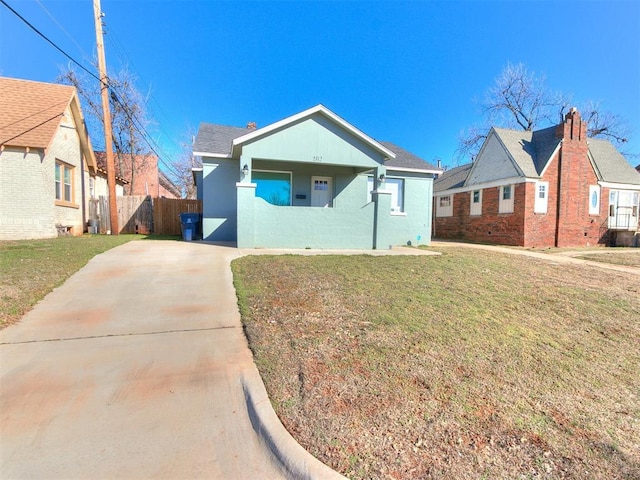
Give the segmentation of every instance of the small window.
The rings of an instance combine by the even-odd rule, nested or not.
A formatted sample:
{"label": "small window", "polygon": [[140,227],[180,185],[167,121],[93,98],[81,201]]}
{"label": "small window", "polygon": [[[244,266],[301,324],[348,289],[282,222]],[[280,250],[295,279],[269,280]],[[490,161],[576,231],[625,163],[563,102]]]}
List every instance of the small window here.
{"label": "small window", "polygon": [[385,181],[385,188],[387,191],[391,191],[391,213],[399,213],[404,212],[404,179],[396,178],[389,178],[387,177]]}
{"label": "small window", "polygon": [[548,192],[549,182],[536,182],[536,192],[534,206],[534,213],[547,213],[548,205]]}
{"label": "small window", "polygon": [[599,215],[600,211],[600,187],[597,185],[589,185],[589,215]]}
{"label": "small window", "polygon": [[438,199],[436,206],[436,217],[447,217],[453,215],[453,199],[451,195],[437,197]]}
{"label": "small window", "polygon": [[471,192],[470,215],[482,215],[482,190],[475,190]]}
{"label": "small window", "polygon": [[[404,212],[404,179],[387,177],[380,188],[391,192],[391,212],[398,213]],[[367,176],[367,202],[373,202],[373,197],[371,192],[375,189],[373,176]]]}
{"label": "small window", "polygon": [[73,182],[74,174],[73,176],[74,167],[59,161],[56,161],[55,166],[55,197],[57,202],[71,204],[74,202],[73,194],[74,194]]}
{"label": "small window", "polygon": [[256,196],[263,199],[271,204],[281,206],[291,206],[291,172],[263,171],[254,170],[252,173],[252,180],[256,185]]}
{"label": "small window", "polygon": [[513,213],[514,208],[513,191],[513,185],[507,185],[500,187],[500,192],[499,213]]}

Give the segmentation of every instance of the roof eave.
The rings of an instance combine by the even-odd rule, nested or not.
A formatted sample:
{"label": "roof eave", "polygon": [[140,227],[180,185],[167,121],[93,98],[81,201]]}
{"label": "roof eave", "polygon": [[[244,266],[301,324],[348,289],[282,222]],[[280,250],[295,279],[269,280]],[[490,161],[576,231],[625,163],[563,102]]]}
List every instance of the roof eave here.
{"label": "roof eave", "polygon": [[319,104],[302,112],[298,113],[279,121],[236,138],[232,142],[232,146],[231,157],[236,156],[241,145],[258,137],[262,136],[317,113],[321,113],[364,142],[383,155],[386,159],[396,158],[396,154],[343,119],[321,104]]}
{"label": "roof eave", "polygon": [[386,169],[388,171],[395,171],[411,173],[417,173],[438,174],[442,174],[444,170],[440,169],[423,169],[419,168],[403,167],[387,166]]}
{"label": "roof eave", "polygon": [[75,91],[75,89],[69,102],[74,122],[84,156],[90,171],[95,172],[97,168],[97,162],[90,140],[88,131],[81,110],[79,100]]}
{"label": "roof eave", "polygon": [[191,154],[195,157],[203,157],[213,158],[228,159],[232,158],[232,154],[227,154],[215,153],[200,151],[196,151]]}

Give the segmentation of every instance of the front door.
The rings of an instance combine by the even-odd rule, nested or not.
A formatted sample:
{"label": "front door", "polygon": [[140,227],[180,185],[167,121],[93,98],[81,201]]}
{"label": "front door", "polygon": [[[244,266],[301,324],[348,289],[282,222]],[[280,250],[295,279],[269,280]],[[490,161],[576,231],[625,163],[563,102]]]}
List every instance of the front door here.
{"label": "front door", "polygon": [[312,176],[311,181],[311,207],[332,207],[332,178],[328,177]]}

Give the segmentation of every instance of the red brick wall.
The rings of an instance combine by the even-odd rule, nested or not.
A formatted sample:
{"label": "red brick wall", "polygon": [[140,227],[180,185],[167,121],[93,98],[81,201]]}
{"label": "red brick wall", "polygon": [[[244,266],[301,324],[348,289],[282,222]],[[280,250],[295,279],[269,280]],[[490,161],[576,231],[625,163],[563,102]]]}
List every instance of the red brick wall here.
{"label": "red brick wall", "polygon": [[476,242],[524,246],[525,183],[514,185],[513,189],[514,199],[514,212],[509,214],[498,214],[500,187],[487,188],[482,191],[482,215],[476,216],[470,216],[470,204],[471,192],[464,192],[455,194],[453,200],[453,217],[435,217],[435,236],[441,238],[469,240]]}
{"label": "red brick wall", "polygon": [[560,247],[573,246],[590,246],[605,242],[602,237],[601,226],[607,219],[605,210],[608,203],[608,191],[607,196],[601,195],[600,215],[589,215],[589,185],[597,185],[597,178],[588,157],[588,149],[586,131],[586,122],[582,121],[577,111],[572,111],[566,117],[565,123],[559,126],[563,132],[563,139],[558,160],[559,168],[558,188],[560,192],[559,200],[556,206],[558,217],[558,229],[556,246]]}
{"label": "red brick wall", "polygon": [[601,188],[599,215],[589,215],[589,185],[597,185],[597,178],[588,157],[588,147],[586,133],[586,122],[582,121],[578,112],[574,110],[567,114],[564,124],[558,125],[557,133],[563,140],[559,151],[547,167],[541,180],[548,182],[548,200],[547,213],[534,213],[535,200],[537,187],[535,182],[516,184],[514,190],[514,214],[498,214],[499,187],[483,189],[482,216],[469,216],[470,191],[454,195],[454,217],[435,217],[435,236],[443,238],[455,238],[483,242],[531,247],[570,246],[584,246],[605,245],[609,242],[607,226],[609,189]]}

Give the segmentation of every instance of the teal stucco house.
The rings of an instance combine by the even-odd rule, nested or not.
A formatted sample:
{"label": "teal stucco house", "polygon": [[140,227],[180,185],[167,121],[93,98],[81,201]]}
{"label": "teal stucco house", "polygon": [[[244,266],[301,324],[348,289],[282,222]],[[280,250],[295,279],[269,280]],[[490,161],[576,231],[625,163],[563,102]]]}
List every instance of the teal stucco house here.
{"label": "teal stucco house", "polygon": [[431,236],[433,177],[442,171],[410,153],[390,143],[376,141],[322,105],[314,107],[259,129],[252,124],[242,128],[202,123],[193,146],[193,155],[202,159],[202,168],[194,172],[198,194],[203,203],[202,233],[205,241],[235,242],[239,248],[387,249],[394,245],[428,244]]}

